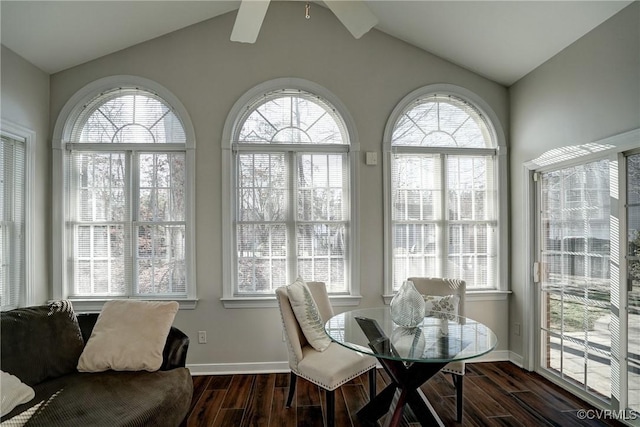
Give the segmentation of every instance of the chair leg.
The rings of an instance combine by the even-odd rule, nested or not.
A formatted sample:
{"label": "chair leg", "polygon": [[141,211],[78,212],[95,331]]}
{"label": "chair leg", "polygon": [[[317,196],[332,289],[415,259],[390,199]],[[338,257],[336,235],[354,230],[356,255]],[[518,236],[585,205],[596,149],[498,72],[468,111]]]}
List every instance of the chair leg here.
{"label": "chair leg", "polygon": [[463,414],[463,382],[464,376],[455,374],[452,373],[453,382],[456,389],[456,400],[457,420],[458,424],[462,422]]}
{"label": "chair leg", "polygon": [[326,411],[327,427],[335,427],[335,390],[326,390],[325,394],[326,396]]}
{"label": "chair leg", "polygon": [[376,370],[377,369],[373,368],[368,372],[369,382],[369,389],[370,401],[372,401],[376,395]]}
{"label": "chair leg", "polygon": [[290,375],[289,390],[289,391],[286,404],[286,408],[290,408],[295,392],[296,387],[297,375],[292,371]]}

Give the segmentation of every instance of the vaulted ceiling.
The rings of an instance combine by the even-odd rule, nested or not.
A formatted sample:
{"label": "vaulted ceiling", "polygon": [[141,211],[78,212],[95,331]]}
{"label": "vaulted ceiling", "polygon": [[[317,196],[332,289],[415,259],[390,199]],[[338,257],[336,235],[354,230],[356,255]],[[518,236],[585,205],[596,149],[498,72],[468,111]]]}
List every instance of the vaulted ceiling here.
{"label": "vaulted ceiling", "polygon": [[[558,1],[439,1],[363,0],[379,21],[375,28],[507,86],[512,84],[625,7],[633,1],[588,0]],[[236,13],[241,1],[8,1],[2,0],[0,4],[1,26],[0,42],[47,73],[54,73],[213,17],[226,13]],[[312,8],[323,3],[313,2]],[[305,3],[300,2],[301,14]]]}

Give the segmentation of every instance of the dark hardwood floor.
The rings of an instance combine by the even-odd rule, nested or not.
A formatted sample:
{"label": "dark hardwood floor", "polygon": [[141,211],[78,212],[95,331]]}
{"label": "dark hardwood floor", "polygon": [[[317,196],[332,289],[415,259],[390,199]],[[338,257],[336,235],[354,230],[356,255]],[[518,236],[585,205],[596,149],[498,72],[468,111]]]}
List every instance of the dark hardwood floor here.
{"label": "dark hardwood floor", "polygon": [[[576,412],[581,409],[589,410],[591,406],[536,374],[527,372],[508,362],[468,363],[464,383],[464,418],[461,424],[455,422],[455,392],[450,375],[438,374],[422,386],[422,390],[434,407],[446,426],[622,426],[617,421],[579,420]],[[285,405],[288,390],[289,374],[273,374],[206,376],[193,376],[194,392],[190,413],[182,425],[188,427],[194,426],[255,427],[323,426],[324,393],[319,387],[299,378],[293,406],[286,410]],[[336,393],[336,426],[341,427],[361,426],[354,414],[368,401],[368,378],[366,374],[342,386]],[[384,371],[378,369],[377,378],[378,392],[388,384],[389,379]],[[412,413],[406,413],[402,425],[414,427],[420,425],[412,420]]]}

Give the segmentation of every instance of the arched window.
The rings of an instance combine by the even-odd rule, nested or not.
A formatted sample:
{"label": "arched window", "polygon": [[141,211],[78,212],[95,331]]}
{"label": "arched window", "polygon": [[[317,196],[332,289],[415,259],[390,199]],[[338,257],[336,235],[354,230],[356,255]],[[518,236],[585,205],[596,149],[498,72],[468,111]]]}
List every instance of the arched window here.
{"label": "arched window", "polygon": [[280,87],[281,81],[270,82],[255,89],[240,99],[230,116],[233,126],[228,132],[229,144],[229,190],[232,203],[229,218],[229,258],[225,275],[232,286],[224,290],[227,297],[245,297],[271,295],[277,287],[291,283],[298,275],[309,281],[324,281],[331,293],[352,293],[352,257],[354,229],[352,222],[351,175],[353,155],[348,128],[343,117],[333,102],[316,92],[324,90],[308,82],[286,79],[287,86]]}
{"label": "arched window", "polygon": [[97,297],[101,298],[126,297],[186,299],[195,295],[192,266],[192,231],[190,189],[193,185],[193,155],[189,151],[194,142],[187,137],[187,128],[173,105],[155,91],[132,82],[95,92],[88,88],[78,93],[67,108],[69,114],[61,114],[60,125],[64,185],[63,196],[64,245],[63,296],[73,298]]}
{"label": "arched window", "polygon": [[387,292],[397,289],[407,277],[416,276],[459,278],[466,281],[469,289],[499,289],[498,267],[499,215],[498,179],[498,139],[492,123],[476,104],[469,100],[469,94],[460,88],[443,84],[443,87],[428,87],[412,93],[397,107],[388,123],[386,141],[388,182],[386,187],[388,240],[385,249],[388,259]]}

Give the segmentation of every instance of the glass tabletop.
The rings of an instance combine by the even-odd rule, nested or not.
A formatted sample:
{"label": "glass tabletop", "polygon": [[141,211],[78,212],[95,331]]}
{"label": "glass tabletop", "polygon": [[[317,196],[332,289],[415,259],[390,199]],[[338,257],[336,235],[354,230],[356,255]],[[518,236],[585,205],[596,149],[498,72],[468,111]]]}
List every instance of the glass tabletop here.
{"label": "glass tabletop", "polygon": [[355,351],[370,354],[377,357],[408,362],[441,363],[469,359],[483,355],[494,349],[497,343],[497,337],[487,326],[472,319],[446,313],[434,313],[434,316],[425,317],[421,323],[413,328],[402,327],[394,323],[390,315],[390,308],[384,307],[355,310],[339,314],[331,318],[325,325],[325,330],[332,340],[343,346]]}

